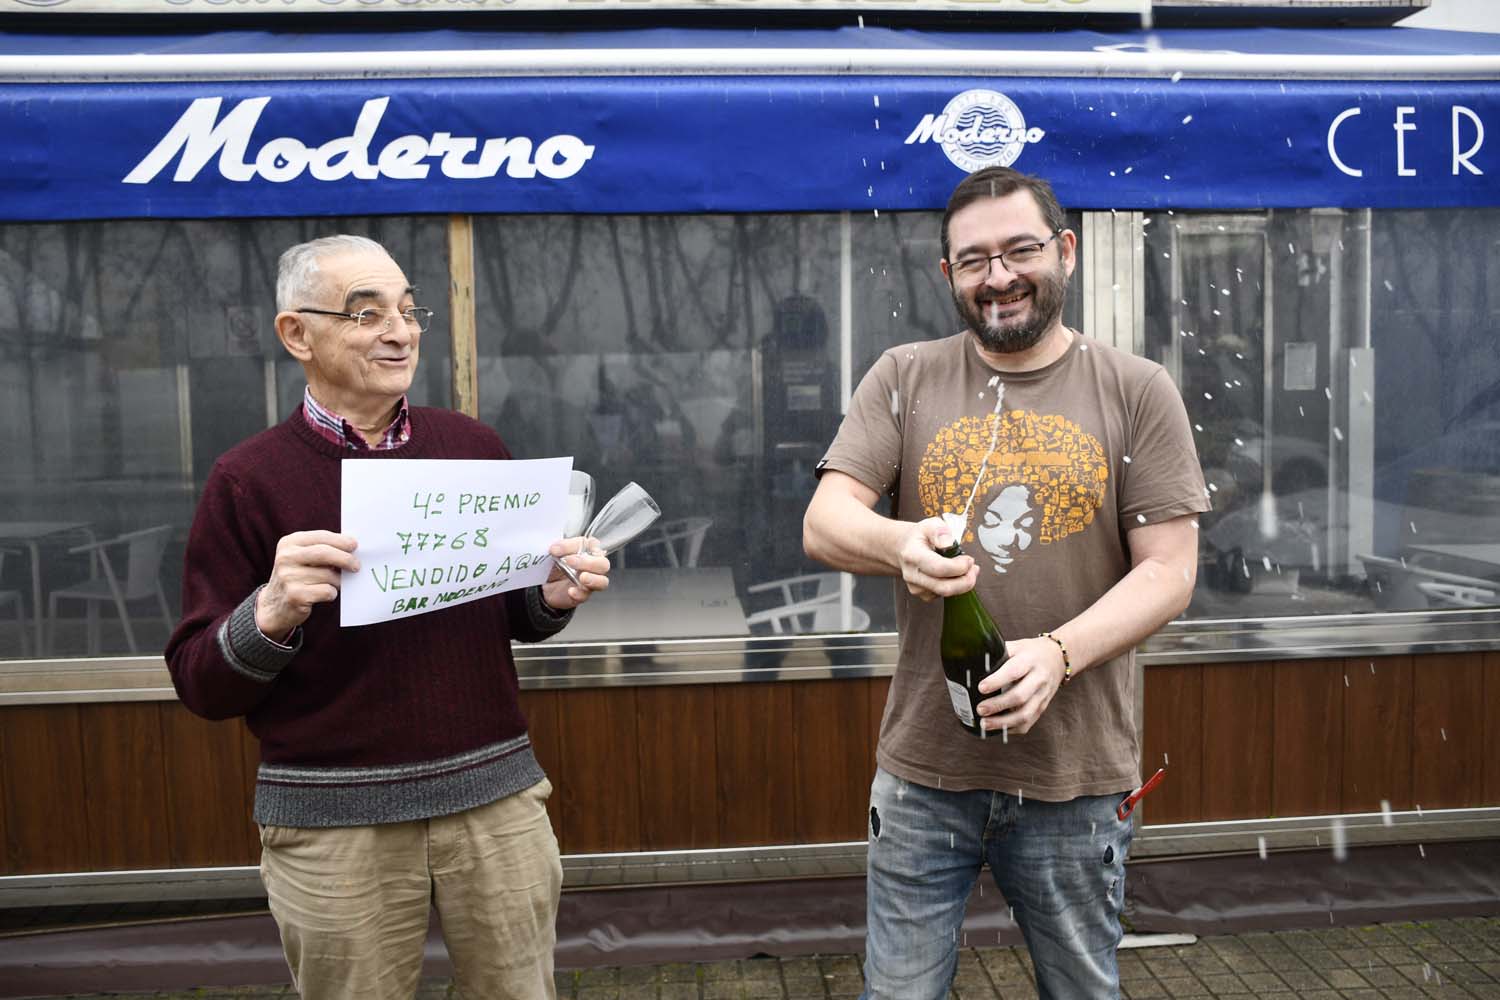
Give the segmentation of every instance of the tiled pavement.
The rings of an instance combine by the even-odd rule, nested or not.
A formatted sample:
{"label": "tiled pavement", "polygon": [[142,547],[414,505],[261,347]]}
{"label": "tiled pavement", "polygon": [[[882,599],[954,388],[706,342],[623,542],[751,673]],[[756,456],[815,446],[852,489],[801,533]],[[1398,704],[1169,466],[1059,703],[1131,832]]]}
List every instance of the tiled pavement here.
{"label": "tiled pavement", "polygon": [[[1206,937],[1192,945],[1122,950],[1122,980],[1127,998],[1319,1000],[1414,1000],[1427,997],[1500,999],[1500,916],[1338,928],[1263,932]],[[560,1000],[820,1000],[858,996],[861,984],[860,959],[853,954],[810,957],[598,968],[557,974]],[[1024,948],[964,948],[952,996],[961,1000],[1014,1000],[1037,997]],[[252,1000],[295,997],[289,986],[142,994],[92,994],[143,1000],[184,1000],[189,997]],[[424,982],[419,1000],[457,996],[446,981]]]}

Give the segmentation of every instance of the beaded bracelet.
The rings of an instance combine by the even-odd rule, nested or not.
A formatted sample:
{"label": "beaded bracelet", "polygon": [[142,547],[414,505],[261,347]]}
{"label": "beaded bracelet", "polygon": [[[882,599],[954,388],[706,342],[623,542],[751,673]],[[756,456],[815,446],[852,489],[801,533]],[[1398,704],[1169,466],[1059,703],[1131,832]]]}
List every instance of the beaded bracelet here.
{"label": "beaded bracelet", "polygon": [[1060,638],[1050,632],[1043,632],[1038,636],[1049,639],[1056,644],[1062,653],[1064,661],[1064,672],[1062,681],[1060,686],[1065,685],[1071,680],[1072,671],[1070,657],[1066,647]]}

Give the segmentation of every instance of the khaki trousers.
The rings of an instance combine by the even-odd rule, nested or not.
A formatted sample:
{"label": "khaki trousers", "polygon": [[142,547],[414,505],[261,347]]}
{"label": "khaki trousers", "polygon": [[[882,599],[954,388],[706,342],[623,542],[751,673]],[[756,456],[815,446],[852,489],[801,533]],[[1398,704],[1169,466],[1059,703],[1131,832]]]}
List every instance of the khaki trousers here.
{"label": "khaki trousers", "polygon": [[558,846],[544,807],[552,785],[546,781],[496,802],[460,813],[421,821],[343,828],[261,827],[261,874],[295,985],[304,1000],[412,1000],[418,987],[431,906],[436,905],[460,994],[474,1000],[554,1000],[553,955],[556,939],[555,923],[562,877]]}

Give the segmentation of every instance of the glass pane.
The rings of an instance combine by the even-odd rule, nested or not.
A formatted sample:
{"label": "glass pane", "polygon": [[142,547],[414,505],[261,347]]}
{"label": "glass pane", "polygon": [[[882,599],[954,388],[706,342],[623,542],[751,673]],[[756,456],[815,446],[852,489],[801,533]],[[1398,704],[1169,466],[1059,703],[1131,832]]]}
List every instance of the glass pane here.
{"label": "glass pane", "polygon": [[1146,227],[1147,353],[1174,372],[1189,410],[1216,510],[1201,517],[1200,580],[1187,616],[1213,618],[1495,605],[1500,568],[1500,408],[1500,364],[1490,348],[1497,318],[1488,289],[1498,256],[1490,230],[1497,211],[1379,213],[1316,210],[1232,215],[1160,214]]}
{"label": "glass pane", "polygon": [[[300,367],[285,357],[274,333],[276,263],[281,251],[296,242],[336,232],[364,233],[386,244],[414,281],[444,298],[448,284],[445,223],[411,219],[323,219],[203,222],[114,222],[0,227],[0,414],[11,440],[0,466],[0,656],[159,653],[176,614],[183,544],[198,489],[218,454],[290,413],[303,391]],[[445,302],[438,302],[439,314],[423,342],[424,369],[412,394],[416,402],[447,406],[450,386]],[[104,563],[127,585],[123,610],[108,590]],[[129,535],[136,543],[80,548]],[[165,621],[157,594],[157,582],[168,606]]]}
{"label": "glass pane", "polygon": [[[839,221],[837,216],[513,216],[476,219],[480,419],[496,428],[517,457],[567,456],[595,478],[599,505],[627,482],[636,480],[658,500],[663,521],[616,556],[610,598],[582,611],[562,638],[658,638],[859,628],[860,615],[841,606],[842,579],[802,555],[800,521],[815,484],[812,470],[839,423]],[[802,602],[811,605],[803,615],[775,611]]]}
{"label": "glass pane", "polygon": [[1371,599],[1377,608],[1496,606],[1500,589],[1500,353],[1494,348],[1500,336],[1500,208],[1456,211],[1373,212],[1370,285],[1375,397],[1374,485],[1372,551],[1378,559],[1396,560],[1394,565],[1367,559],[1365,569]]}

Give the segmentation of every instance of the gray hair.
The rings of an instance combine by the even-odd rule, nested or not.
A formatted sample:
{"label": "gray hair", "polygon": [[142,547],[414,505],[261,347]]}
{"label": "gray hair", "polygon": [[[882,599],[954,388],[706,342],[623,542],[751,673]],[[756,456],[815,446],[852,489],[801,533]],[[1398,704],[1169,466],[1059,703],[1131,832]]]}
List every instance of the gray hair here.
{"label": "gray hair", "polygon": [[315,291],[314,285],[320,269],[319,262],[323,257],[350,251],[377,252],[388,256],[384,247],[374,240],[361,236],[341,234],[316,239],[293,246],[283,252],[279,260],[276,288],[276,302],[278,311],[288,311],[305,304]]}

